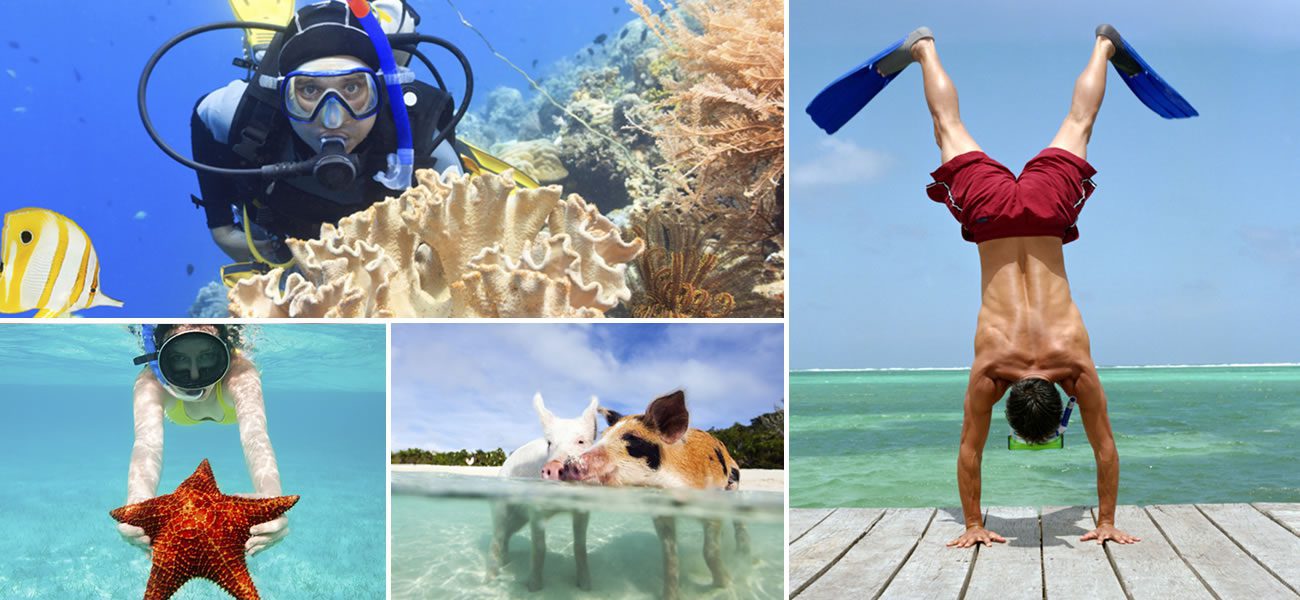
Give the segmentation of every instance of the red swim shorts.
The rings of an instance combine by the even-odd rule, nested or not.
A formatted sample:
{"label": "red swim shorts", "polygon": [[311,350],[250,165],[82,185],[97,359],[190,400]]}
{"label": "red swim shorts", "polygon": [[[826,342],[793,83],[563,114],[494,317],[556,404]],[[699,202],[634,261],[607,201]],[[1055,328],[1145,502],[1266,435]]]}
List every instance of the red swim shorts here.
{"label": "red swim shorts", "polygon": [[1059,236],[1066,244],[1079,237],[1076,222],[1084,204],[1096,187],[1090,178],[1097,172],[1087,161],[1063,149],[1048,147],[1028,162],[1018,178],[1006,167],[979,151],[965,153],[953,158],[931,174],[935,181],[926,188],[928,198],[946,205],[962,226],[963,239],[977,243],[1006,237]]}

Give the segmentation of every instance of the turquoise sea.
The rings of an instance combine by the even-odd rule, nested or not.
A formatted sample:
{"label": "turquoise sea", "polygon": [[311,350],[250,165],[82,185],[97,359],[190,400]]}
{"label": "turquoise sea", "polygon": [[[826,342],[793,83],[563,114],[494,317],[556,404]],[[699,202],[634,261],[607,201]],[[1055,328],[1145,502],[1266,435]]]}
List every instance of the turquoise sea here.
{"label": "turquoise sea", "polygon": [[[1231,367],[1174,367],[1106,368],[1099,370],[1121,459],[1120,504],[1215,502],[1300,502],[1300,366],[1235,366]],[[885,507],[959,506],[955,474],[967,370],[946,370],[793,372],[790,381],[790,503],[792,507],[852,506]],[[1006,449],[1007,426],[1000,403],[995,412],[983,464],[983,505],[1071,505],[1096,503],[1095,472],[1092,454],[1076,414],[1062,451],[1012,452]]]}
{"label": "turquoise sea", "polygon": [[[426,473],[393,473],[392,522],[392,598],[507,598],[598,599],[659,597],[663,583],[661,546],[650,517],[657,515],[676,515],[681,594],[683,598],[752,600],[783,598],[784,568],[783,499],[781,493],[673,491],[639,488],[605,488],[539,481]],[[485,578],[492,523],[491,504],[504,501],[550,509],[582,508],[591,512],[588,533],[588,548],[592,590],[584,591],[576,588],[571,515],[558,513],[546,522],[547,555],[545,559],[543,591],[534,594],[527,590],[531,545],[527,526],[513,537],[510,544],[510,561],[492,581]],[[731,524],[723,524],[723,559],[734,581],[729,587],[715,589],[703,558],[702,518],[744,519],[751,537],[752,551],[748,557],[737,554]]]}
{"label": "turquoise sea", "polygon": [[[132,384],[141,367],[131,365],[141,346],[122,324],[0,324],[0,402],[6,414],[0,421],[0,538],[4,540],[4,557],[0,561],[0,598],[118,599],[142,597],[150,569],[148,554],[122,540],[108,511],[123,505],[133,436]],[[302,497],[288,513],[290,533],[278,544],[249,559],[249,571],[263,598],[383,598],[385,591],[385,496],[386,492],[385,329],[377,325],[264,325],[245,328],[252,340],[249,354],[262,373],[270,437],[278,460],[284,492]],[[211,425],[187,426],[165,425],[164,464],[159,493],[169,493],[207,457],[220,487],[224,493],[250,492],[251,486],[236,427]],[[193,579],[173,597],[177,600],[230,598],[213,583]]]}

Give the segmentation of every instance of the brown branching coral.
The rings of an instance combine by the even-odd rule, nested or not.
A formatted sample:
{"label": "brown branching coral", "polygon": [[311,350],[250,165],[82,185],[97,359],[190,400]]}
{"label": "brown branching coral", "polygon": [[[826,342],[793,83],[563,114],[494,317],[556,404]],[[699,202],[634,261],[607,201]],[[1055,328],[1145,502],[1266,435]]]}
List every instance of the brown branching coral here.
{"label": "brown branching coral", "polygon": [[691,213],[661,203],[651,208],[633,214],[631,229],[637,237],[646,241],[647,249],[632,265],[630,283],[632,297],[627,303],[633,317],[672,318],[747,316],[762,316],[770,303],[753,289],[755,278],[761,276],[762,265],[741,251],[736,250],[739,246],[730,241],[720,240],[717,231],[694,217]]}
{"label": "brown branching coral", "polygon": [[717,194],[736,193],[752,198],[770,196],[782,173],[784,161],[784,9],[782,0],[686,0],[679,11],[665,10],[660,18],[641,0],[628,1],[662,43],[677,66],[678,78],[665,82],[669,93],[662,105],[667,109],[653,125],[661,152],[675,167],[685,188]]}

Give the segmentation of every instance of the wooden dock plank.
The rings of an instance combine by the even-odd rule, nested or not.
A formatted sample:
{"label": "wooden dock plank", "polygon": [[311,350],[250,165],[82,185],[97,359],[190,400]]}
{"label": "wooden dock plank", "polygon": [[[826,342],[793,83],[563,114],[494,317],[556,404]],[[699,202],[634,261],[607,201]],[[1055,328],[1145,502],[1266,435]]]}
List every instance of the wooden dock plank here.
{"label": "wooden dock plank", "polygon": [[832,513],[836,509],[825,508],[820,509],[790,509],[789,513],[789,533],[790,537],[788,543],[793,543],[807,533],[810,529]]}
{"label": "wooden dock plank", "polygon": [[1095,527],[1091,508],[1084,506],[1069,507],[1043,507],[1040,512],[1043,544],[1043,579],[1046,590],[1046,597],[1052,600],[1089,599],[1109,599],[1124,600],[1126,597],[1103,546],[1094,542],[1082,542],[1079,538]]}
{"label": "wooden dock plank", "polygon": [[1197,573],[1206,584],[1223,600],[1270,598],[1296,598],[1295,594],[1239,548],[1192,505],[1157,505],[1146,508],[1148,513],[1159,526],[1177,552]]}
{"label": "wooden dock plank", "polygon": [[[959,596],[964,585],[975,553],[975,549],[956,549],[946,547],[946,543],[960,536],[965,530],[965,523],[961,509],[956,508],[939,509],[932,519],[927,530],[910,557],[884,591],[881,600],[907,599],[912,600],[950,600]],[[855,594],[844,597],[861,597]]]}
{"label": "wooden dock plank", "polygon": [[1186,565],[1143,509],[1135,506],[1118,506],[1116,513],[1116,528],[1142,539],[1139,543],[1127,545],[1109,543],[1105,545],[1106,551],[1124,587],[1134,600],[1164,600],[1170,598],[1211,599],[1212,595],[1198,579],[1196,574]]}
{"label": "wooden dock plank", "polygon": [[1202,512],[1251,556],[1271,572],[1295,593],[1300,589],[1300,538],[1249,504],[1205,504],[1197,506]]}
{"label": "wooden dock plank", "polygon": [[856,544],[829,570],[806,587],[797,597],[801,600],[838,599],[852,597],[874,597],[880,592],[913,552],[935,513],[934,508],[918,509],[889,509],[861,540]]}
{"label": "wooden dock plank", "polygon": [[836,510],[790,546],[790,570],[789,578],[792,596],[797,594],[828,569],[861,537],[869,530],[884,513],[884,509],[841,508]]}
{"label": "wooden dock plank", "polygon": [[1029,599],[1040,600],[1043,596],[1042,577],[1041,532],[1037,508],[1027,507],[994,507],[987,511],[985,527],[1007,539],[1007,543],[978,549],[966,596],[968,600],[995,599]]}
{"label": "wooden dock plank", "polygon": [[1254,506],[1265,513],[1300,537],[1300,504],[1294,503],[1289,504],[1281,503],[1254,503]]}

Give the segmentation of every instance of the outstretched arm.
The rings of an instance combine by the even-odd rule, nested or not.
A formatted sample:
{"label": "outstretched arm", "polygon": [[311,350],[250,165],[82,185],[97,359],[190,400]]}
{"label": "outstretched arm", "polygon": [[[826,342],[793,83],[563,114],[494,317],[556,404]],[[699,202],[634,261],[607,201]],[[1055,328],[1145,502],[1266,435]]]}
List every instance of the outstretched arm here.
{"label": "outstretched arm", "polygon": [[[145,368],[137,378],[133,392],[134,439],[128,473],[126,504],[142,502],[155,496],[161,473],[163,450],[163,417],[165,392],[150,370]],[[142,528],[124,523],[119,523],[116,528],[125,540],[146,550],[150,548],[151,541]]]}
{"label": "outstretched arm", "polygon": [[996,382],[985,375],[981,369],[973,367],[966,394],[958,463],[958,484],[967,532],[947,545],[963,548],[982,543],[1005,542],[1005,538],[983,528],[983,514],[980,504],[982,455],[988,435],[991,419],[992,407],[1000,396],[1002,391]]}
{"label": "outstretched arm", "polygon": [[128,474],[127,503],[132,504],[153,498],[156,494],[161,473],[163,452],[163,417],[165,392],[150,370],[145,368],[137,378],[134,388],[133,408],[134,418],[134,437]]}
{"label": "outstretched arm", "polygon": [[1074,391],[1087,437],[1093,449],[1097,470],[1098,514],[1097,528],[1081,537],[1083,541],[1095,539],[1100,543],[1110,540],[1125,544],[1141,541],[1115,528],[1114,524],[1119,482],[1119,458],[1109,420],[1105,395],[1095,368],[1089,363],[1076,381]]}
{"label": "outstretched arm", "polygon": [[281,487],[277,461],[269,438],[259,372],[250,362],[242,358],[235,358],[227,382],[227,388],[232,396],[237,417],[241,443],[255,493],[271,496],[281,495]]}
{"label": "outstretched arm", "polygon": [[[227,387],[233,397],[244,454],[255,492],[252,496],[269,497],[282,495],[278,467],[267,429],[267,423],[259,373],[250,361],[236,357],[227,381]],[[253,526],[250,530],[251,536],[246,544],[246,554],[251,556],[275,544],[288,533],[287,518],[283,516],[271,521]]]}

